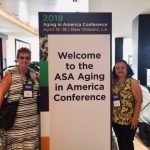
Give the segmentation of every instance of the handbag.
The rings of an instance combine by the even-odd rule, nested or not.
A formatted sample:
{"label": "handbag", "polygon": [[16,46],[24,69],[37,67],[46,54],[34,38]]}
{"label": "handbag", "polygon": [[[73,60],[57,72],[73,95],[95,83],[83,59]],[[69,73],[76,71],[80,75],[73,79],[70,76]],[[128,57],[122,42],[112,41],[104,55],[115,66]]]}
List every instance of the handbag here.
{"label": "handbag", "polygon": [[6,131],[12,128],[14,124],[16,116],[17,108],[18,108],[19,100],[11,102],[8,102],[7,97],[6,98],[5,96],[4,101],[1,108],[0,109],[0,129],[2,129]]}

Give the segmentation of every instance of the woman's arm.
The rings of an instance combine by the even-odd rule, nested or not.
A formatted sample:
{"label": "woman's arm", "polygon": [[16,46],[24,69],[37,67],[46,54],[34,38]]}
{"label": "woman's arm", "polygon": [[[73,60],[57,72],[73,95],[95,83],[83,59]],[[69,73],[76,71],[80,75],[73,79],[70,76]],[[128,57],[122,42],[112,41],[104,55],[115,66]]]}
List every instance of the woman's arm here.
{"label": "woman's arm", "polygon": [[131,125],[131,128],[136,128],[138,123],[138,119],[140,114],[142,102],[143,100],[142,92],[139,84],[138,81],[133,79],[132,81],[131,79],[131,86],[135,101],[133,115],[130,121]]}
{"label": "woman's arm", "polygon": [[11,83],[11,74],[9,70],[5,75],[0,84],[0,109],[1,107],[3,102],[3,98],[8,91]]}

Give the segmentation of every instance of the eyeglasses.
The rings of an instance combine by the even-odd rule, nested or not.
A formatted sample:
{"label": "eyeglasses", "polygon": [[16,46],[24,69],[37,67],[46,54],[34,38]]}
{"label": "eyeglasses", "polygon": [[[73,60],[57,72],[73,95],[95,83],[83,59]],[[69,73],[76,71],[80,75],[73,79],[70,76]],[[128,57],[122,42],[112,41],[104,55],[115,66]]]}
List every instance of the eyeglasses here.
{"label": "eyeglasses", "polygon": [[20,56],[19,59],[21,59],[24,60],[22,59],[31,60],[31,58],[29,57]]}

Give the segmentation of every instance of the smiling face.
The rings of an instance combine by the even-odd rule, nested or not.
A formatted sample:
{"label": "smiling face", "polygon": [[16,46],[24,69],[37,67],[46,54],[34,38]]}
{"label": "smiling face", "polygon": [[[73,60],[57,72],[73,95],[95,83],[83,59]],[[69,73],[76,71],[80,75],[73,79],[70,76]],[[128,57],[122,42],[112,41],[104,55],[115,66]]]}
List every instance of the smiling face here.
{"label": "smiling face", "polygon": [[23,69],[27,69],[30,64],[31,60],[31,57],[29,53],[25,53],[21,52],[18,57],[17,60],[19,67]]}
{"label": "smiling face", "polygon": [[118,77],[119,78],[126,78],[127,76],[127,67],[125,63],[123,62],[118,62],[115,66],[115,70],[116,74]]}

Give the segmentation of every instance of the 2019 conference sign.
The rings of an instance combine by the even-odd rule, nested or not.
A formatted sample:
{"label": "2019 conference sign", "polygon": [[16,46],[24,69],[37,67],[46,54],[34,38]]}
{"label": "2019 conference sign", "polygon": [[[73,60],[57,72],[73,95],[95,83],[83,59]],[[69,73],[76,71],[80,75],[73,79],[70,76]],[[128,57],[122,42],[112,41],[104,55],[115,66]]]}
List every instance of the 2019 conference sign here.
{"label": "2019 conference sign", "polygon": [[[42,74],[44,74],[44,65],[46,65],[48,70],[47,72],[47,86],[41,86],[41,95],[46,98],[44,90],[47,90],[47,99],[49,106],[48,110],[49,114],[49,128],[50,146],[51,150],[110,150],[111,144],[110,140],[111,135],[110,110],[111,105],[110,98],[110,93],[111,55],[111,13],[56,13],[43,12],[39,13],[40,35],[40,53]],[[41,83],[44,83],[44,75],[41,78]]]}

